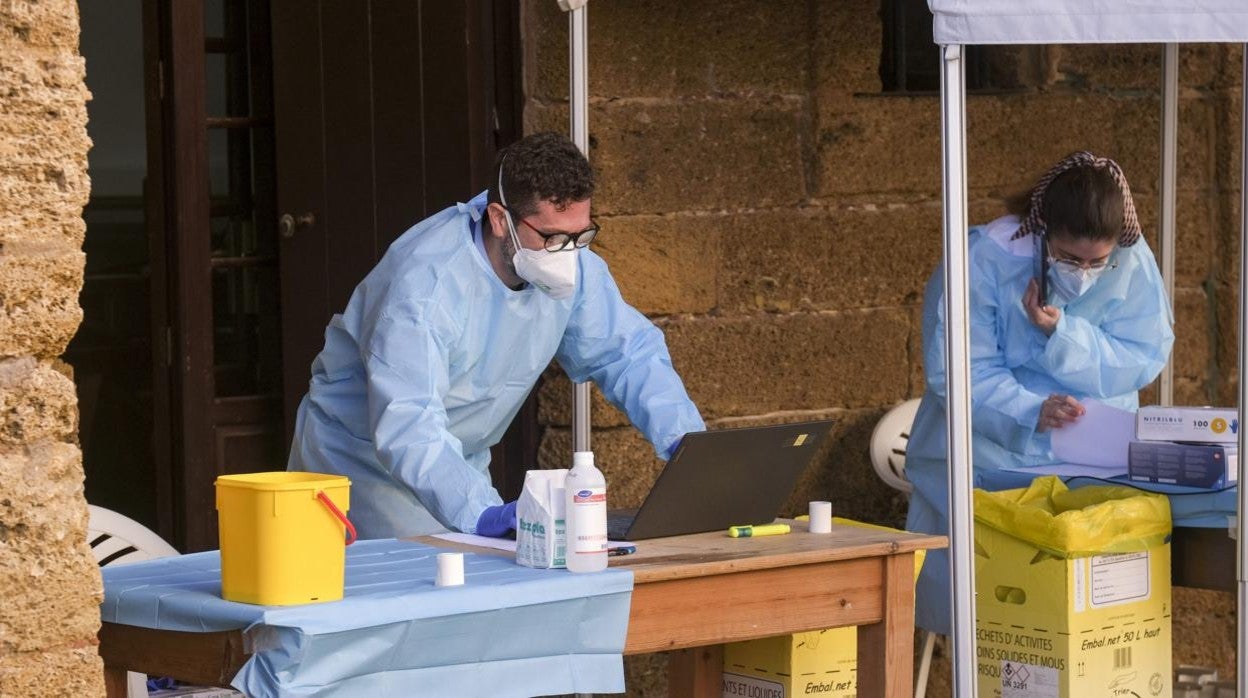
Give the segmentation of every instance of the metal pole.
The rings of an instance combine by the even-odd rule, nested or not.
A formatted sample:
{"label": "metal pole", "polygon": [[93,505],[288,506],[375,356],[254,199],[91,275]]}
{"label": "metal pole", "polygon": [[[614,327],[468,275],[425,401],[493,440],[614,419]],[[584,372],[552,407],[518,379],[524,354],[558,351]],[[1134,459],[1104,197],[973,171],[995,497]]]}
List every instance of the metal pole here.
{"label": "metal pole", "polygon": [[[1245,409],[1248,404],[1248,381],[1242,378],[1248,375],[1248,354],[1245,350],[1245,332],[1248,328],[1248,258],[1244,248],[1248,240],[1248,149],[1248,99],[1248,44],[1244,53],[1243,77],[1241,97],[1241,179],[1240,183],[1241,201],[1240,289],[1239,294],[1240,313],[1239,332],[1239,396],[1238,404],[1240,424],[1238,439],[1238,448],[1243,449],[1248,447],[1243,428]],[[1248,658],[1245,653],[1248,649],[1248,620],[1244,616],[1248,609],[1248,582],[1245,575],[1245,562],[1248,558],[1248,527],[1245,522],[1245,514],[1248,510],[1248,489],[1241,484],[1238,488],[1237,517],[1238,543],[1237,566],[1237,696],[1248,696]],[[1244,483],[1245,465],[1239,462],[1239,483]]]}
{"label": "metal pole", "polygon": [[[588,158],[588,89],[587,6],[582,6],[569,12],[569,49],[570,71],[569,106],[571,139]],[[590,407],[590,387],[588,383],[578,383],[573,385],[573,451],[590,451],[591,422]]]}
{"label": "metal pole", "polygon": [[[1161,124],[1162,128],[1159,221],[1159,241],[1162,278],[1167,297],[1174,305],[1176,219],[1176,186],[1178,102],[1178,44],[1168,43],[1163,46],[1163,75]],[[1174,382],[1172,355],[1168,360],[1160,376],[1160,405],[1172,405]]]}
{"label": "metal pole", "polygon": [[951,580],[953,695],[963,698],[975,698],[977,665],[975,635],[973,524],[971,466],[971,388],[969,364],[969,333],[966,152],[965,143],[965,96],[963,50],[961,45],[942,45],[942,75],[941,98],[943,141],[944,255],[948,461],[950,476],[949,501]]}

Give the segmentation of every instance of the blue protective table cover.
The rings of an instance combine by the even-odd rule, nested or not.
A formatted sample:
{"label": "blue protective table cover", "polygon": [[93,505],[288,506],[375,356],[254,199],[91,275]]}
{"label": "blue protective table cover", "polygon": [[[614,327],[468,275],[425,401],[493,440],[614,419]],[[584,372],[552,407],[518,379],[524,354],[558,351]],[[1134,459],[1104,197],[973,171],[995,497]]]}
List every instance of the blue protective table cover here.
{"label": "blue protective table cover", "polygon": [[[1235,516],[1237,509],[1237,487],[1213,490],[1160,483],[1134,482],[1125,478],[1101,478],[1077,476],[1062,479],[1072,489],[1090,485],[1116,485],[1134,487],[1141,490],[1166,494],[1169,499],[1174,527],[1207,528],[1227,528],[1229,516]],[[982,470],[982,476],[976,486],[992,491],[1025,487],[1036,477],[1044,473],[1032,474],[1008,470]]]}
{"label": "blue protective table cover", "polygon": [[465,553],[465,585],[445,588],[434,587],[437,547],[397,540],[360,541],[347,549],[345,595],[342,601],[289,607],[259,606],[220,599],[220,557],[216,551],[103,568],[105,598],[100,610],[104,621],[151,628],[198,632],[242,629],[252,656],[233,680],[233,686],[254,698],[273,696],[526,696],[571,693],[616,693],[624,691],[622,662],[633,580],[630,570],[611,570],[589,575],[521,567],[506,557]]}

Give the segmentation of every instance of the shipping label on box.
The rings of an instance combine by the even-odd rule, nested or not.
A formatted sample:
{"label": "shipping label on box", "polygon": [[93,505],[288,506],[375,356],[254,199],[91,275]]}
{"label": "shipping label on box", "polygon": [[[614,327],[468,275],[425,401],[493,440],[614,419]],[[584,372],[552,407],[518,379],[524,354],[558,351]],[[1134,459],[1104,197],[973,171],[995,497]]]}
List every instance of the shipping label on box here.
{"label": "shipping label on box", "polygon": [[1058,558],[998,530],[978,524],[975,528],[976,559],[978,691],[981,698],[1078,698],[1102,696],[1168,696],[1172,695],[1170,553],[1168,543],[1145,551],[1068,559]]}
{"label": "shipping label on box", "polygon": [[726,698],[788,698],[811,695],[830,698],[853,698],[857,695],[857,627],[844,627],[826,630],[805,632],[724,645],[724,667],[722,695]]}
{"label": "shipping label on box", "polygon": [[1232,408],[1155,406],[1145,406],[1138,409],[1136,421],[1136,439],[1148,441],[1183,441],[1213,443],[1237,443],[1238,421],[1238,411]]}
{"label": "shipping label on box", "polygon": [[1131,480],[1182,485],[1194,487],[1215,488],[1229,487],[1237,481],[1238,464],[1236,444],[1210,444],[1145,441],[1134,441],[1129,444],[1128,475]]}

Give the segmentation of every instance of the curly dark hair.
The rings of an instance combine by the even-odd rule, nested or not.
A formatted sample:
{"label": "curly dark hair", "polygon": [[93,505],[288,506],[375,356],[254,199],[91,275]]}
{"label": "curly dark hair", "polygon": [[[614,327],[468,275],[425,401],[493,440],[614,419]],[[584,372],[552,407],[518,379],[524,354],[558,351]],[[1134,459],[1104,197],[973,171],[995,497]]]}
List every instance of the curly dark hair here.
{"label": "curly dark hair", "polygon": [[517,217],[524,217],[536,214],[539,201],[548,201],[561,209],[569,203],[589,199],[594,190],[594,173],[587,159],[566,136],[552,132],[543,132],[527,136],[500,151],[495,166],[495,176],[489,190],[489,201],[501,203],[497,189],[497,174],[501,166],[503,185],[509,207]]}

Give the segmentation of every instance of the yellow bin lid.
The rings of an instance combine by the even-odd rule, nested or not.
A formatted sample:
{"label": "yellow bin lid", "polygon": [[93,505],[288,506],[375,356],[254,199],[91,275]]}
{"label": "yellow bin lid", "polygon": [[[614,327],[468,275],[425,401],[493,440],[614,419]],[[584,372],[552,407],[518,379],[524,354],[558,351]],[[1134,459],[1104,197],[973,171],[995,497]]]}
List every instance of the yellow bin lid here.
{"label": "yellow bin lid", "polygon": [[346,476],[296,471],[273,471],[219,476],[215,482],[216,486],[232,487],[255,490],[278,491],[308,489],[319,487],[331,487],[350,486],[350,481]]}

